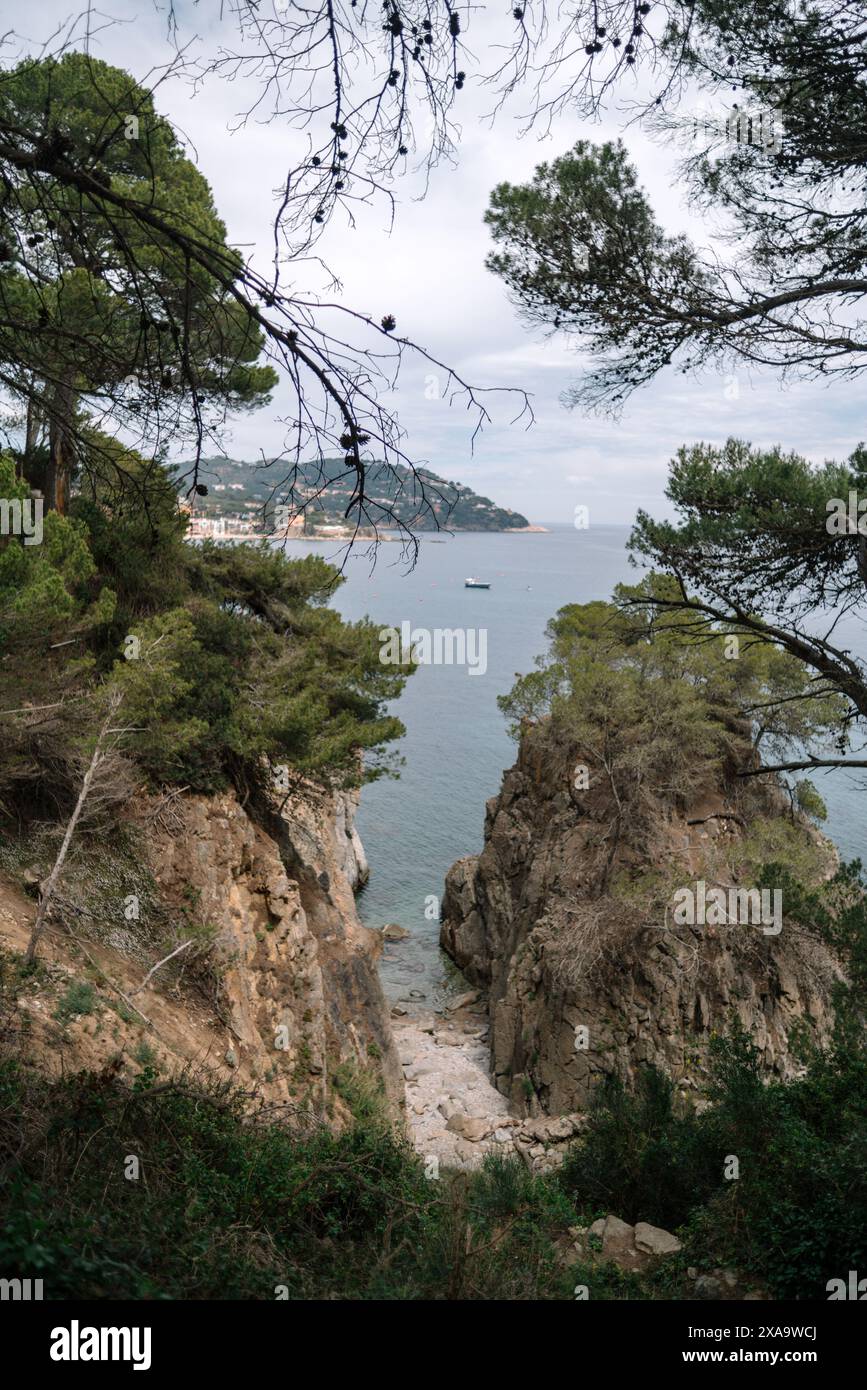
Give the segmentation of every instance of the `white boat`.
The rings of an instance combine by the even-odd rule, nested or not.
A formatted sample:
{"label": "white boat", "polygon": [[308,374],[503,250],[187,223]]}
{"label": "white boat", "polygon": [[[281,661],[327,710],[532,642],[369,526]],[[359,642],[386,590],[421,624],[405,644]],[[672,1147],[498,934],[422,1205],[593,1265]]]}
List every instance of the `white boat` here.
{"label": "white boat", "polygon": [[476,577],[469,577],[465,579],[465,587],[468,588],[488,589],[491,587],[489,582]]}

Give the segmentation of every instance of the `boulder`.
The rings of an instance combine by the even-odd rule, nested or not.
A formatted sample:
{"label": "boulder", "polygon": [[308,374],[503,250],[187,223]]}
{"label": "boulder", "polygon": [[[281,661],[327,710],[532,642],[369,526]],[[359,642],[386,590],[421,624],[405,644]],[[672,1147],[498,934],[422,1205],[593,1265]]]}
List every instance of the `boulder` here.
{"label": "boulder", "polygon": [[447,1122],[447,1129],[468,1141],[475,1143],[479,1142],[490,1134],[495,1127],[496,1122],[484,1117],[469,1116],[461,1112],[455,1112]]}
{"label": "boulder", "polygon": [[636,1248],[645,1253],[656,1256],[662,1256],[678,1253],[682,1247],[681,1242],[671,1233],[645,1222],[637,1222],[634,1229],[634,1239]]}
{"label": "boulder", "polygon": [[609,1258],[624,1258],[628,1260],[637,1259],[637,1253],[635,1249],[634,1228],[614,1215],[609,1214],[605,1220],[602,1232],[602,1254]]}
{"label": "boulder", "polygon": [[463,994],[448,1002],[447,1009],[452,1012],[475,1003],[480,999],[480,990],[473,990]]}

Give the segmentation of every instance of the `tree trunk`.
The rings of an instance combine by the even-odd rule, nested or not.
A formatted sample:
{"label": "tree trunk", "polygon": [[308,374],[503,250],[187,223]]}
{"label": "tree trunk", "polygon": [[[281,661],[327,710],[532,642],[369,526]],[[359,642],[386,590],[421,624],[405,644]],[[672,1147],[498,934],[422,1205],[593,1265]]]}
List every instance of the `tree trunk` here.
{"label": "tree trunk", "polygon": [[25,461],[29,461],[35,452],[38,442],[42,421],[41,412],[35,401],[30,397],[27,404],[27,412],[25,446]]}
{"label": "tree trunk", "polygon": [[46,468],[45,505],[47,510],[55,510],[62,514],[67,513],[71,478],[74,462],[72,432],[72,422],[75,400],[73,381],[70,376],[66,376],[55,386],[50,413],[49,438],[49,456]]}
{"label": "tree trunk", "polygon": [[110,700],[109,710],[101,727],[88,768],[85,773],[79,795],[66,829],[62,843],[54,864],[41,892],[37,916],[25,956],[25,964],[33,964],[37,947],[44,930],[47,914],[56,888],[78,823],[92,787],[93,779],[103,755],[103,747],[111,725],[120,703],[120,696]]}

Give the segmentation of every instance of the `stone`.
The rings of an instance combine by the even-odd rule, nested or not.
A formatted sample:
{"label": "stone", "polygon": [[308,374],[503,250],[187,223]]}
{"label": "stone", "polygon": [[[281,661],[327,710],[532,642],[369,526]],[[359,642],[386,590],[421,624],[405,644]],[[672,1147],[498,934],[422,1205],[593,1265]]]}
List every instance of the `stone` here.
{"label": "stone", "polygon": [[410,937],[410,932],[406,929],[396,923],[388,923],[381,928],[381,935],[385,941],[400,941]]}
{"label": "stone", "polygon": [[540,1136],[554,1141],[565,1140],[573,1136],[573,1124],[568,1116],[550,1118],[545,1124]]}
{"label": "stone", "polygon": [[723,1291],[723,1286],[720,1280],[710,1275],[700,1275],[695,1281],[694,1288],[695,1298],[706,1300],[715,1300],[721,1298]]}
{"label": "stone", "polygon": [[455,999],[448,1002],[447,1007],[448,1011],[453,1012],[477,1002],[480,998],[480,990],[473,990],[460,995]]}
{"label": "stone", "polygon": [[602,1249],[604,1255],[610,1257],[628,1255],[635,1255],[634,1228],[614,1215],[609,1214],[605,1220],[602,1235]]}
{"label": "stone", "polygon": [[644,1222],[637,1222],[634,1229],[634,1241],[637,1249],[651,1255],[660,1256],[678,1253],[682,1247],[681,1242],[672,1234],[662,1229]]}
{"label": "stone", "polygon": [[448,1124],[454,1117],[465,1113],[461,1105],[450,1099],[441,1102],[438,1106],[438,1110]]}
{"label": "stone", "polygon": [[406,1080],[410,1081],[414,1081],[426,1076],[435,1076],[439,1074],[440,1068],[433,1064],[416,1063],[406,1070]]}
{"label": "stone", "polygon": [[553,1243],[553,1247],[556,1259],[558,1264],[565,1265],[572,1263],[575,1258],[576,1250],[575,1245],[566,1237],[560,1236]]}
{"label": "stone", "polygon": [[448,1130],[473,1143],[478,1143],[488,1135],[495,1126],[490,1119],[466,1115],[462,1113],[456,1113],[448,1120],[447,1125]]}

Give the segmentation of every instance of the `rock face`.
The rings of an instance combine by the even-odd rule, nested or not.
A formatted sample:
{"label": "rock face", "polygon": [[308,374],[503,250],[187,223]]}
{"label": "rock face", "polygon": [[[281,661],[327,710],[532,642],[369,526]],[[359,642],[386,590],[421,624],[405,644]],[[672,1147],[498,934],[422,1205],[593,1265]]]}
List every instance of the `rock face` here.
{"label": "rock face", "polygon": [[[665,911],[673,886],[702,878],[710,885],[751,881],[736,876],[751,851],[749,837],[784,826],[780,795],[753,783],[700,789],[692,805],[675,812],[663,809],[643,859],[632,847],[614,858],[613,887],[599,894],[597,869],[608,823],[604,803],[590,791],[575,795],[569,774],[575,760],[547,746],[539,728],[524,733],[516,765],[505,774],[500,794],[488,802],[483,853],[457,862],[447,875],[440,943],[473,983],[489,991],[492,1068],[495,1083],[520,1114],[559,1114],[584,1110],[595,1081],[612,1072],[629,1084],[643,1064],[656,1064],[688,1095],[705,1075],[710,1037],[736,1015],[758,1048],[767,1071],[787,1076],[796,1068],[788,1043],[793,1024],[803,1020],[823,1037],[830,1024],[829,996],[836,966],[826,948],[787,920],[777,936],[754,925],[675,925]],[[783,828],[817,877],[833,869],[833,850],[814,831],[788,821]]]}
{"label": "rock face", "polygon": [[280,1099],[302,1096],[325,1103],[332,1064],[349,1059],[381,1068],[388,1092],[396,1102],[403,1087],[376,964],[380,948],[378,934],[359,924],[352,889],[358,878],[357,837],[344,796],[337,801],[312,789],[287,803],[280,818],[271,817],[267,831],[242,808],[234,793],[182,799],[178,804],[182,825],[154,831],[149,836],[151,866],[162,894],[171,902],[196,899],[196,916],[212,928],[226,1022],[238,1059]]}
{"label": "rock face", "polygon": [[354,892],[368,882],[370,872],[365,850],[356,827],[355,821],[360,795],[358,791],[335,792],[333,797],[334,813],[334,844],[339,868]]}
{"label": "rock face", "polygon": [[[396,1114],[403,1099],[403,1081],[377,968],[381,935],[360,925],[352,892],[364,857],[352,821],[353,800],[306,788],[277,814],[259,806],[249,813],[232,791],[213,796],[139,797],[128,809],[128,830],[155,883],[160,919],[178,943],[193,937],[195,946],[144,982],[149,967],[171,949],[146,937],[144,923],[124,922],[122,889],[115,889],[118,927],[84,937],[80,915],[58,924],[43,952],[43,971],[26,988],[18,1003],[22,1054],[48,1071],[120,1066],[131,1071],[152,1062],[163,1076],[200,1068],[265,1100],[340,1125],[344,1105],[329,1083],[336,1065],[347,1060],[379,1073]],[[36,903],[12,883],[0,881],[0,949],[23,950],[32,924]],[[87,1009],[58,1021],[58,1003],[87,978]]]}

